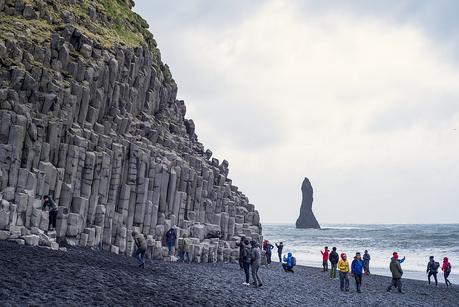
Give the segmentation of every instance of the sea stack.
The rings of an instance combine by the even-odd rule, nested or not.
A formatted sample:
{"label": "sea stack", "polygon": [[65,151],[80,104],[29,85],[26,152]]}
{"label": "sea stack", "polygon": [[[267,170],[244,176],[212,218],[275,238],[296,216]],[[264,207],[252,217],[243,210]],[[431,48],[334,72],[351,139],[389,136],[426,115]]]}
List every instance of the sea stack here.
{"label": "sea stack", "polygon": [[302,201],[300,211],[300,215],[296,222],[296,228],[309,228],[320,229],[320,226],[312,211],[313,195],[313,189],[309,180],[306,176],[301,186],[302,194]]}

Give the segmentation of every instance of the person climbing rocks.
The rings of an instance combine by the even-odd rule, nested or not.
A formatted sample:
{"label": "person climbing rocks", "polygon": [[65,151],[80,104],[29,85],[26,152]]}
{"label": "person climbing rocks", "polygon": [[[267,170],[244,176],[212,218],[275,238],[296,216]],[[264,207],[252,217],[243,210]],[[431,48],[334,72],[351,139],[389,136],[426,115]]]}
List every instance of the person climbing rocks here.
{"label": "person climbing rocks", "polygon": [[267,264],[269,265],[272,261],[271,262],[272,253],[272,249],[275,247],[268,241],[267,240],[265,247],[265,251],[267,259]]}
{"label": "person climbing rocks", "polygon": [[428,274],[428,283],[430,286],[431,282],[431,278],[433,275],[435,282],[435,286],[438,286],[438,280],[437,278],[438,270],[440,266],[439,262],[436,262],[433,255],[429,257],[429,263],[428,261],[426,273]]}
{"label": "person climbing rocks", "polygon": [[327,246],[325,246],[324,251],[321,251],[321,252],[323,259],[323,272],[329,271],[328,270],[328,266],[329,254],[329,250]]}
{"label": "person climbing rocks", "polygon": [[351,271],[356,283],[356,289],[358,293],[361,293],[361,289],[363,274],[364,269],[365,265],[363,259],[362,261],[360,252],[357,252],[351,265]]}
{"label": "person climbing rocks", "polygon": [[363,257],[364,265],[365,275],[370,275],[370,263],[371,257],[367,250],[365,250],[364,253]]}
{"label": "person climbing rocks", "polygon": [[293,268],[296,264],[296,259],[290,251],[287,255],[288,256],[284,256],[282,265],[285,272],[289,272],[294,273]]}
{"label": "person climbing rocks", "polygon": [[340,284],[340,290],[343,291],[349,291],[349,277],[348,275],[350,270],[349,265],[349,263],[347,259],[347,255],[345,253],[341,253],[340,258],[341,258],[338,263],[339,274]]}
{"label": "person climbing rocks", "polygon": [[339,256],[336,250],[338,249],[335,247],[333,247],[331,252],[329,256],[329,260],[331,264],[330,277],[331,278],[333,279],[336,278],[337,265],[339,261]]}
{"label": "person climbing rocks", "polygon": [[172,257],[175,245],[175,244],[177,237],[176,227],[174,226],[172,226],[168,231],[166,234],[166,242],[168,249],[168,255]]}
{"label": "person climbing rocks", "polygon": [[387,289],[388,293],[389,292],[393,289],[391,288],[394,287],[398,289],[399,293],[403,293],[402,288],[402,284],[401,280],[403,273],[403,271],[401,267],[401,263],[399,259],[399,256],[397,252],[394,252],[389,267],[392,275],[392,279],[391,284]]}
{"label": "person climbing rocks", "polygon": [[245,236],[243,236],[240,238],[240,242],[236,242],[236,246],[239,247],[239,260],[238,258],[240,269],[242,270],[244,269],[243,262],[243,256],[244,244]]}
{"label": "person climbing rocks", "polygon": [[444,275],[445,283],[447,287],[452,286],[452,284],[449,280],[448,278],[451,272],[452,268],[451,264],[446,256],[443,260],[442,270],[444,273]]}
{"label": "person climbing rocks", "polygon": [[47,195],[43,197],[44,202],[41,210],[45,210],[47,207],[49,211],[49,220],[48,231],[52,231],[55,230],[56,226],[56,222],[58,211],[58,207],[50,195]]}
{"label": "person climbing rocks", "polygon": [[261,252],[256,241],[253,240],[250,242],[251,246],[251,262],[250,262],[253,281],[254,282],[252,284],[256,287],[261,287],[262,283],[261,279],[258,274],[258,271],[260,267],[261,261]]}
{"label": "person climbing rocks", "polygon": [[138,260],[139,264],[139,267],[144,268],[145,264],[145,254],[147,247],[146,241],[144,236],[142,235],[144,234],[139,233],[134,230],[133,232],[132,230],[132,236],[134,240],[136,246],[136,250],[134,254],[134,257]]}
{"label": "person climbing rocks", "polygon": [[275,243],[276,247],[277,247],[277,251],[279,259],[279,262],[282,263],[282,256],[283,246],[284,248],[283,242],[279,242],[281,243]]}
{"label": "person climbing rocks", "polygon": [[186,233],[184,233],[182,234],[182,238],[183,239],[179,240],[179,257],[181,261],[190,263],[191,262],[190,253],[190,249],[191,243],[189,238],[188,240],[188,237]]}
{"label": "person climbing rocks", "polygon": [[250,244],[248,239],[246,238],[245,238],[242,244],[243,244],[243,250],[242,257],[243,267],[245,274],[245,281],[242,285],[249,286],[250,284],[250,273],[251,253],[251,249],[249,245]]}

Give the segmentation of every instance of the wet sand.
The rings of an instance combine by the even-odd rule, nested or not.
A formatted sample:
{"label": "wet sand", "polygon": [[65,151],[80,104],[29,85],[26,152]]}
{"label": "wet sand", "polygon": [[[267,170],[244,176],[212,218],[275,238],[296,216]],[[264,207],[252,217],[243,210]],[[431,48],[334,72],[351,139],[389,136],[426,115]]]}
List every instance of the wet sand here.
{"label": "wet sand", "polygon": [[279,263],[273,263],[267,268],[261,268],[260,273],[264,283],[262,288],[243,287],[244,275],[236,264],[189,264],[152,261],[147,261],[145,269],[138,268],[135,259],[83,248],[71,248],[67,252],[47,250],[43,248],[20,246],[14,243],[0,241],[0,306],[206,306],[262,306],[268,304],[275,306],[356,306],[459,306],[459,286],[447,289],[443,283],[437,287],[429,286],[425,282],[413,280],[403,280],[405,294],[400,294],[395,291],[389,293],[385,290],[391,278],[375,275],[364,277],[362,294],[356,293],[354,283],[351,277],[351,292],[340,292],[338,279],[332,280],[317,268],[297,267],[294,274],[283,272]]}

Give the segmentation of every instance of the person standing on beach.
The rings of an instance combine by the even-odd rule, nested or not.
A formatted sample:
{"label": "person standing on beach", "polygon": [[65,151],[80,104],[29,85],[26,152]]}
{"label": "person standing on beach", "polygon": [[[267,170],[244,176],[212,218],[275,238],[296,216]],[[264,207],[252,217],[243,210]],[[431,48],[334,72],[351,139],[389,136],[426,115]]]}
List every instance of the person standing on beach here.
{"label": "person standing on beach", "polygon": [[190,239],[187,238],[187,234],[183,232],[181,240],[179,240],[179,257],[181,261],[190,263],[191,262],[189,250],[190,250],[190,246],[191,244]]}
{"label": "person standing on beach", "polygon": [[58,207],[54,201],[49,195],[46,195],[43,197],[44,201],[42,208],[42,210],[45,210],[48,206],[49,212],[49,220],[48,231],[50,231],[55,230],[56,226],[56,220],[58,212]]}
{"label": "person standing on beach", "polygon": [[279,262],[282,263],[282,256],[283,246],[284,248],[283,242],[278,243],[280,244],[276,243],[274,244],[276,245],[279,259]]}
{"label": "person standing on beach", "polygon": [[364,262],[361,258],[361,256],[360,252],[357,252],[351,265],[352,276],[353,275],[354,276],[356,284],[356,288],[358,293],[361,293],[361,287],[363,275],[364,268],[365,266]]}
{"label": "person standing on beach", "polygon": [[173,255],[173,251],[177,237],[176,227],[174,226],[172,226],[168,231],[166,234],[166,242],[168,249],[168,255],[171,256]]}
{"label": "person standing on beach", "polygon": [[236,242],[236,246],[239,247],[239,265],[241,270],[245,269],[244,268],[243,263],[243,258],[244,244],[245,236],[242,236],[240,240],[240,242]]}
{"label": "person standing on beach", "polygon": [[268,265],[272,262],[271,260],[272,254],[272,250],[274,247],[273,245],[268,242],[270,241],[266,241],[265,250],[266,255],[267,259],[267,263]]}
{"label": "person standing on beach", "polygon": [[349,265],[349,263],[347,259],[347,255],[345,253],[341,253],[341,258],[338,263],[339,274],[340,282],[340,290],[343,291],[349,291],[349,277],[348,275],[350,270]]}
{"label": "person standing on beach", "polygon": [[329,271],[328,270],[328,265],[329,255],[329,251],[327,246],[325,246],[324,251],[321,251],[321,253],[323,257],[323,272]]}
{"label": "person standing on beach", "polygon": [[393,289],[391,288],[394,287],[398,289],[399,293],[403,293],[402,288],[402,284],[401,280],[403,273],[403,271],[400,264],[399,257],[397,252],[394,252],[390,264],[390,269],[392,276],[392,280],[391,284],[387,289],[388,293],[389,292]]}
{"label": "person standing on beach", "polygon": [[364,265],[365,275],[369,275],[370,273],[370,262],[371,258],[369,252],[368,254],[368,250],[365,250],[364,253],[363,257]]}
{"label": "person standing on beach", "polygon": [[248,286],[250,285],[250,273],[251,253],[251,249],[249,245],[249,242],[247,238],[245,238],[242,244],[243,244],[243,253],[242,255],[243,267],[245,274],[245,282],[242,284]]}
{"label": "person standing on beach", "polygon": [[336,247],[333,247],[331,252],[329,256],[330,264],[331,262],[330,278],[334,279],[335,278],[336,278],[337,265],[339,261],[339,256],[337,252],[336,251]]}
{"label": "person standing on beach", "polygon": [[134,254],[134,257],[138,260],[139,264],[139,268],[140,267],[144,268],[145,262],[145,254],[147,246],[146,241],[143,235],[134,231],[132,231],[132,236],[136,245],[136,250]]}
{"label": "person standing on beach", "polygon": [[444,256],[443,262],[442,269],[444,273],[444,277],[446,286],[452,286],[452,284],[449,280],[448,278],[451,272],[451,268],[452,268],[451,264],[446,256],[445,258]]}
{"label": "person standing on beach", "polygon": [[438,270],[440,266],[440,264],[434,260],[434,256],[430,256],[429,261],[427,265],[427,269],[426,272],[428,275],[428,283],[430,286],[431,282],[431,278],[433,275],[435,282],[435,286],[438,286],[438,282],[437,278]]}
{"label": "person standing on beach", "polygon": [[251,250],[251,261],[250,266],[251,264],[251,270],[253,281],[253,285],[256,287],[260,287],[262,286],[262,282],[258,274],[258,272],[261,262],[261,252],[256,241],[252,240],[250,243],[252,247]]}

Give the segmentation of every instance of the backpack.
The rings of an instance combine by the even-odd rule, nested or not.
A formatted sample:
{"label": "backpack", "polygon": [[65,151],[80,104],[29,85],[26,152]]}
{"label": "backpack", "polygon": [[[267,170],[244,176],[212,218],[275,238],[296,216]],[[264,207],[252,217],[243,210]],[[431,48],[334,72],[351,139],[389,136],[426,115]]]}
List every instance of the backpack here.
{"label": "backpack", "polygon": [[292,267],[296,265],[296,258],[292,256],[291,260],[292,264]]}
{"label": "backpack", "polygon": [[440,266],[439,262],[434,262],[432,265],[432,269],[436,271]]}
{"label": "backpack", "polygon": [[451,265],[449,262],[446,267],[445,271],[447,274],[451,273]]}

